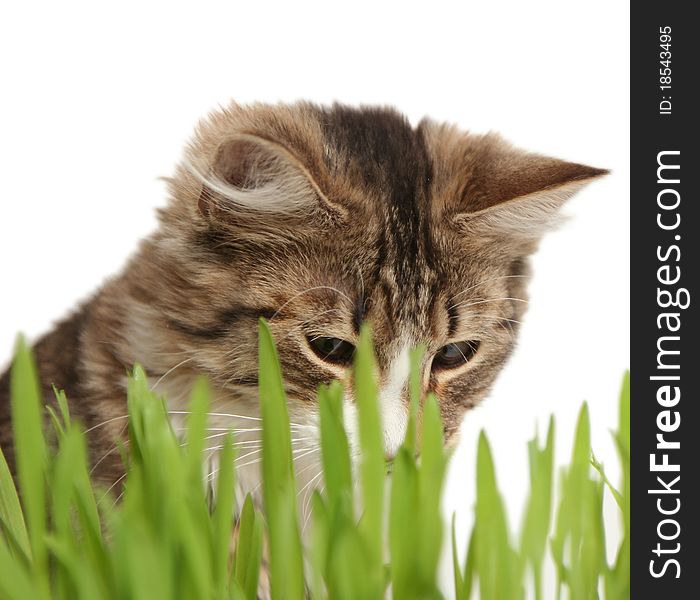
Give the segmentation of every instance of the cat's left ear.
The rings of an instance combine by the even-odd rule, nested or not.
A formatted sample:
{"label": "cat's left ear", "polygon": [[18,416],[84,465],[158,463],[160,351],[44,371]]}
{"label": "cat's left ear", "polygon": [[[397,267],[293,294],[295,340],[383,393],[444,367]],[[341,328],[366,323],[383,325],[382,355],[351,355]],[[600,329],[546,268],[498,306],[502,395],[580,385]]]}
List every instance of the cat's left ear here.
{"label": "cat's left ear", "polygon": [[465,232],[523,243],[536,242],[549,230],[557,226],[562,220],[560,209],[567,200],[593,180],[609,172],[606,170],[520,151],[495,136],[482,138],[477,152],[473,153],[470,163],[469,183],[465,186],[458,213],[452,217],[455,225]]}
{"label": "cat's left ear", "polygon": [[331,203],[321,190],[309,170],[289,149],[280,143],[257,135],[242,133],[236,133],[217,145],[215,151],[197,153],[193,148],[184,163],[185,171],[202,185],[197,204],[200,213],[207,218],[220,224],[227,223],[240,227],[250,223],[256,228],[265,223],[273,225],[277,222],[292,223],[298,221],[306,222],[320,211],[340,211],[339,207]]}

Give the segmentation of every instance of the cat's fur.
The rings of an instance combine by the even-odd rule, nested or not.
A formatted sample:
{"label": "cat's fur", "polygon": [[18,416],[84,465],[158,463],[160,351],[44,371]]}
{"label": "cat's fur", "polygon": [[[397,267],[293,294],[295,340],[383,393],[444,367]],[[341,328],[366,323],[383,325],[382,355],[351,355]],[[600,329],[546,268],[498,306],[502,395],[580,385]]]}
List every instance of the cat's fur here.
{"label": "cat's fur", "polygon": [[[47,402],[52,402],[51,384],[66,389],[72,412],[88,426],[96,478],[116,483],[122,471],[115,441],[125,435],[125,375],[136,361],[146,369],[156,390],[166,393],[172,411],[186,411],[189,388],[197,374],[209,376],[215,392],[211,428],[257,429],[257,317],[267,317],[277,343],[288,395],[302,485],[319,472],[316,387],[334,379],[348,379],[346,368],[325,363],[309,347],[308,338],[327,336],[355,342],[361,321],[371,322],[376,346],[387,454],[397,451],[407,418],[407,350],[422,343],[428,348],[422,368],[423,391],[434,391],[440,402],[447,440],[453,440],[465,412],[483,399],[514,346],[518,324],[526,306],[528,258],[568,197],[604,170],[518,151],[495,135],[474,135],[426,119],[413,128],[401,114],[386,108],[321,107],[302,102],[294,105],[233,105],[203,120],[169,184],[170,202],[160,213],[160,228],[146,239],[121,273],[106,283],[88,302],[36,343],[35,349]],[[431,370],[431,360],[441,347],[458,340],[480,342],[476,355],[456,369]],[[242,431],[237,440],[249,440],[239,479],[242,490],[257,489],[257,431]],[[7,372],[0,381],[0,445],[12,457]],[[347,394],[346,411],[352,447],[357,450],[352,393]],[[175,426],[182,426],[182,413],[173,412]]]}

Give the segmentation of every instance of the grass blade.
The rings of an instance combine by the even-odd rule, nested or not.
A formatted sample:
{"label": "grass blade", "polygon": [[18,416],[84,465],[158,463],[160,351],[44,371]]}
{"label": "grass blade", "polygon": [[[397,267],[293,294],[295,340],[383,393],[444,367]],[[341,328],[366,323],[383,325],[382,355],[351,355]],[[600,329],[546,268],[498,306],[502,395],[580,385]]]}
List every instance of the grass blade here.
{"label": "grass blade", "polygon": [[343,393],[342,386],[336,381],[333,385],[320,388],[318,394],[321,434],[322,460],[326,490],[330,505],[335,506],[343,495],[352,501],[352,473],[348,442],[343,423]]}
{"label": "grass blade", "polygon": [[[234,537],[235,447],[231,433],[222,433],[223,448],[217,457],[203,457],[210,393],[204,381],[195,384],[183,440],[175,435],[164,400],[151,392],[148,375],[137,364],[128,385],[129,456],[125,484],[108,494],[90,481],[85,433],[71,422],[65,395],[57,391],[57,407],[44,409],[30,352],[20,339],[12,375],[11,387],[20,495],[0,451],[0,598],[15,599],[91,600],[95,598],[200,598],[246,600],[257,599],[264,540],[267,531],[272,598],[304,599],[308,592],[315,600],[387,597],[389,581],[392,595],[403,600],[438,600],[441,596],[436,580],[443,533],[440,504],[447,462],[439,404],[430,394],[423,403],[420,374],[422,351],[411,353],[411,399],[406,437],[393,463],[387,539],[384,517],[386,463],[373,351],[368,328],[362,328],[353,374],[362,458],[358,468],[363,514],[356,515],[350,447],[343,421],[344,393],[339,383],[320,388],[318,412],[324,491],[310,490],[313,527],[309,538],[308,565],[304,564],[288,409],[279,362],[269,327],[260,321],[259,389],[262,424],[262,489],[265,515],[256,510],[251,496],[245,497]],[[572,600],[596,599],[602,581],[607,599],[620,600],[629,596],[630,521],[630,392],[627,374],[620,397],[620,422],[614,438],[622,465],[622,484],[617,491],[591,453],[589,413],[585,404],[579,416],[570,462],[560,475],[561,490],[551,546],[561,590]],[[535,599],[543,597],[541,574],[552,511],[554,423],[551,419],[543,448],[537,435],[528,443],[531,488],[517,551],[513,544],[487,435],[480,434],[477,455],[475,523],[470,535],[465,568],[459,569],[454,518],[451,525],[455,599],[468,600],[477,586],[482,600],[523,599],[525,569],[532,569]],[[603,498],[608,489],[618,502],[623,517],[623,539],[613,565],[606,564]],[[215,496],[204,483],[203,466],[218,461]],[[56,444],[46,445],[44,423],[53,423]],[[384,564],[387,540],[391,563]]]}
{"label": "grass blade", "polygon": [[39,592],[37,588],[37,583],[25,567],[10,551],[1,538],[0,541],[0,597],[4,600],[24,600],[37,598]]}
{"label": "grass blade", "polygon": [[417,514],[420,539],[416,555],[416,570],[419,575],[421,595],[426,598],[440,596],[435,583],[437,579],[438,561],[442,544],[442,516],[440,511],[443,486],[447,465],[447,459],[444,448],[443,429],[438,402],[434,395],[430,394],[424,403],[422,425],[422,449],[419,476],[420,509]]}
{"label": "grass blade", "polygon": [[209,407],[209,387],[207,381],[199,377],[195,382],[191,394],[190,411],[187,419],[186,450],[187,463],[186,467],[190,486],[194,489],[203,490],[202,457],[205,442],[205,432],[207,424],[207,418]]}
{"label": "grass blade", "polygon": [[481,597],[485,600],[499,600],[503,598],[516,599],[522,597],[521,573],[517,557],[510,544],[509,531],[502,499],[497,487],[494,464],[486,434],[482,431],[479,438],[477,457],[477,497],[475,534],[475,568],[478,573]]}
{"label": "grass blade", "polygon": [[219,455],[218,471],[216,480],[217,486],[216,503],[212,518],[212,555],[214,557],[213,572],[215,587],[223,598],[228,579],[229,550],[233,533],[233,519],[235,484],[234,453],[232,435],[229,431],[224,438],[223,447]]}
{"label": "grass blade", "polygon": [[534,597],[538,600],[542,597],[542,586],[541,582],[542,570],[551,518],[553,469],[554,463],[554,438],[555,426],[554,417],[550,418],[545,448],[540,449],[538,435],[528,443],[530,474],[530,493],[526,507],[521,537],[520,548],[521,555],[531,568],[534,586]]}
{"label": "grass blade", "polygon": [[[419,491],[418,470],[413,456],[406,447],[401,447],[393,462],[390,513],[390,523],[389,536],[391,556],[391,578],[394,597],[409,599],[420,593],[420,574],[417,570],[418,562],[416,555],[420,552],[420,527],[416,520],[419,509]],[[412,523],[412,527],[407,527],[407,523]]]}
{"label": "grass blade", "polygon": [[263,536],[262,523],[262,518],[255,510],[249,494],[245,499],[239,520],[239,532],[234,563],[233,574],[244,595],[247,600],[256,600],[262,553]]}
{"label": "grass blade", "polygon": [[11,397],[13,428],[17,471],[32,556],[34,575],[39,585],[39,596],[47,599],[49,595],[48,582],[48,557],[45,539],[47,530],[46,499],[46,475],[48,456],[43,430],[41,410],[43,403],[38,381],[36,366],[30,351],[22,337],[18,341],[16,354],[11,373]]}
{"label": "grass blade", "polygon": [[[355,357],[354,374],[355,392],[358,414],[360,445],[362,452],[362,461],[360,467],[360,478],[362,486],[363,514],[360,526],[366,545],[369,563],[376,567],[367,576],[376,589],[383,588],[384,573],[379,567],[383,562],[383,511],[385,478],[386,470],[382,428],[379,410],[374,356],[370,330],[366,326],[362,329]],[[355,548],[348,538],[348,548]]]}
{"label": "grass blade", "polygon": [[29,541],[23,514],[13,479],[1,448],[0,449],[0,522],[6,534],[11,536],[17,549],[27,558],[30,552]]}
{"label": "grass blade", "polygon": [[325,581],[328,576],[327,569],[327,561],[330,538],[330,515],[323,498],[318,491],[314,491],[312,498],[312,541],[310,550],[311,572],[311,596],[313,600],[323,600],[328,597]]}
{"label": "grass blade", "polygon": [[261,318],[259,330],[259,390],[263,432],[263,493],[269,533],[271,590],[274,597],[303,600],[305,591],[300,535],[299,531],[295,480],[293,467],[288,410],[282,380],[280,365],[270,330],[266,323]]}

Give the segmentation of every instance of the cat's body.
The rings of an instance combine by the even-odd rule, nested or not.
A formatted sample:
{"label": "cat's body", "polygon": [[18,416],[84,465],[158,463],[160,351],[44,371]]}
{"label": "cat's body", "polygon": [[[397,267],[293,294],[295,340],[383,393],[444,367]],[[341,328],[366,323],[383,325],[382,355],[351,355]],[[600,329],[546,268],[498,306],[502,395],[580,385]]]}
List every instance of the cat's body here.
{"label": "cat's body", "polygon": [[[198,374],[209,376],[215,395],[211,428],[237,427],[248,457],[239,462],[241,492],[258,490],[257,322],[260,315],[268,319],[279,350],[288,396],[301,486],[318,474],[319,453],[315,393],[319,384],[346,377],[360,323],[370,321],[375,337],[387,455],[392,455],[401,443],[407,420],[407,352],[422,343],[427,350],[422,372],[423,390],[437,393],[448,439],[452,441],[466,410],[481,401],[513,348],[517,327],[525,308],[528,259],[565,200],[602,170],[520,152],[493,135],[475,136],[427,120],[412,128],[402,116],[390,109],[323,108],[303,103],[290,106],[232,106],[203,122],[170,184],[171,201],[160,213],[160,228],[146,240],[119,276],[107,282],[91,300],[37,343],[35,349],[47,402],[53,401],[52,384],[66,389],[72,412],[88,426],[95,477],[111,485],[119,480],[122,471],[115,443],[126,431],[125,375],[136,361],[145,367],[155,389],[166,394],[176,428],[181,426],[191,384]],[[0,445],[12,458],[7,373],[0,380]],[[348,393],[346,411],[351,444],[356,451],[352,393]],[[212,437],[212,453],[221,438]]]}

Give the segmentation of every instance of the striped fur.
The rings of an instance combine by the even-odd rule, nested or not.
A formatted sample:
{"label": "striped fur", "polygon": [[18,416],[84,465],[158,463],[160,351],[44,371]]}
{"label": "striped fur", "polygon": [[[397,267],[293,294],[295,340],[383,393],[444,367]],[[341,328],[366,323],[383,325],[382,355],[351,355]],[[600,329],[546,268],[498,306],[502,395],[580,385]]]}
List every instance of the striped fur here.
{"label": "striped fur", "polygon": [[[257,418],[257,319],[268,318],[279,349],[289,400],[291,418],[305,435],[298,454],[302,487],[318,473],[316,387],[335,379],[350,381],[348,370],[321,360],[309,347],[309,338],[327,336],[355,342],[362,322],[373,324],[389,455],[395,451],[406,423],[407,389],[404,362],[406,349],[422,343],[427,350],[421,373],[424,394],[432,390],[440,401],[447,439],[453,441],[465,411],[483,399],[512,350],[525,305],[529,258],[543,233],[555,223],[562,202],[603,170],[522,152],[493,135],[474,135],[426,119],[415,126],[390,108],[320,107],[308,104],[231,106],[202,120],[169,184],[170,202],[160,213],[160,227],[143,242],[124,270],[105,284],[85,305],[35,344],[48,400],[52,383],[67,389],[73,411],[91,428],[91,451],[97,479],[115,483],[122,473],[114,443],[125,433],[125,374],[136,361],[144,366],[157,389],[166,393],[176,415],[187,409],[187,393],[196,374],[207,374],[215,389],[212,426],[239,426]],[[433,369],[433,357],[446,344],[461,341],[480,342],[474,357],[453,369]],[[0,379],[0,444],[11,458],[7,373]],[[258,488],[258,466],[253,459],[241,478],[241,492]],[[352,393],[347,393],[348,414],[353,415]],[[255,441],[253,433],[240,439]]]}

